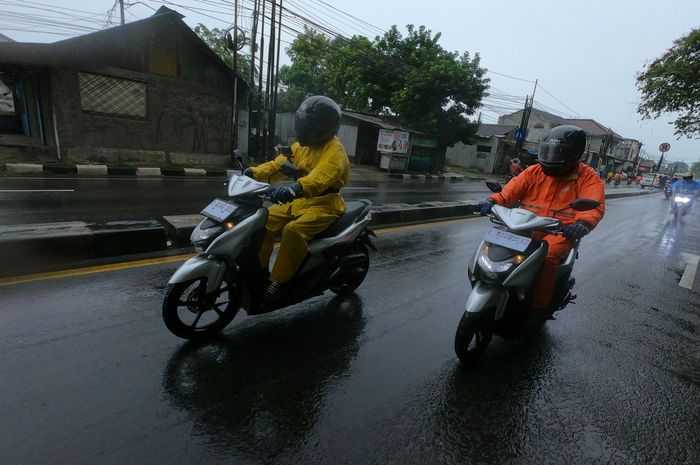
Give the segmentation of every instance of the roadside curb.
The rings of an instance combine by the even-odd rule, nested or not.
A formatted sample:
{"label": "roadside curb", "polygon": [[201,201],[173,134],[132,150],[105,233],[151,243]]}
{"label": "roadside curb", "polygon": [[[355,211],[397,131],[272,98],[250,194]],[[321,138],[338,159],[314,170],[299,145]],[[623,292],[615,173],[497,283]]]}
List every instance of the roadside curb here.
{"label": "roadside curb", "polygon": [[465,176],[450,173],[442,175],[423,174],[403,173],[388,173],[386,178],[401,180],[404,182],[409,182],[413,181],[420,182],[461,182],[465,181]]}
{"label": "roadside curb", "polygon": [[[82,222],[71,222],[0,226],[0,255],[5,263],[12,264],[0,270],[0,276],[13,276],[30,273],[54,271],[67,268],[90,260],[143,253],[166,252],[175,247],[189,246],[189,235],[201,218],[199,214],[162,217],[158,220],[110,222],[103,224],[94,224]],[[425,202],[418,204],[390,204],[378,205],[373,208],[370,226],[379,228],[451,220],[473,216],[478,210],[477,201],[458,201],[454,202]],[[608,193],[605,198],[611,199],[651,194],[657,191],[643,191],[637,192]]]}
{"label": "roadside curb", "polygon": [[5,163],[4,168],[5,173],[12,175],[32,175],[48,173],[53,174],[71,174],[79,177],[88,176],[131,176],[166,177],[170,176],[181,177],[220,177],[229,176],[234,170],[222,168],[202,168],[173,166],[169,167],[149,167],[115,166],[100,164],[75,164],[49,163],[45,164],[35,163]]}

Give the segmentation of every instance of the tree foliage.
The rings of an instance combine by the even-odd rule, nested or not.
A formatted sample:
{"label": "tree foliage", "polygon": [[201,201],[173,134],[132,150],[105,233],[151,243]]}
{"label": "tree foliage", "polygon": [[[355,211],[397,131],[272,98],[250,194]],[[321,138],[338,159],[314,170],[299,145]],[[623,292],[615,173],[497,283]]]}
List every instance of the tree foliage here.
{"label": "tree foliage", "polygon": [[700,162],[694,162],[691,167],[691,172],[695,177],[696,179],[700,178]]}
{"label": "tree foliage", "polygon": [[700,29],[695,29],[685,36],[675,41],[673,46],[660,57],[645,67],[643,71],[637,76],[637,85],[642,95],[641,103],[638,109],[639,113],[646,119],[654,119],[667,112],[674,113],[678,115],[674,122],[675,134],[679,136],[700,137]]}
{"label": "tree foliage", "polygon": [[[226,31],[218,28],[209,29],[204,25],[200,23],[194,27],[194,31],[222,60],[229,67],[233,68],[233,55],[227,44]],[[250,60],[248,56],[242,55],[239,51],[238,56],[238,73],[244,80],[249,80],[250,74]],[[243,46],[249,43],[245,36],[239,33],[238,38],[238,45]]]}
{"label": "tree foliage", "polygon": [[321,34],[308,29],[297,37],[287,52],[293,64],[280,68],[280,79],[286,90],[279,100],[283,109],[290,110],[296,107],[306,95],[315,94],[328,95],[346,108],[358,111],[365,111],[397,117],[405,126],[437,136],[441,146],[446,147],[460,141],[468,143],[477,129],[466,117],[475,113],[488,86],[485,70],[480,67],[479,56],[446,51],[439,43],[441,34],[434,34],[424,26],[416,27],[409,25],[405,36],[394,26],[382,36],[371,40],[365,37],[337,38],[332,40]]}

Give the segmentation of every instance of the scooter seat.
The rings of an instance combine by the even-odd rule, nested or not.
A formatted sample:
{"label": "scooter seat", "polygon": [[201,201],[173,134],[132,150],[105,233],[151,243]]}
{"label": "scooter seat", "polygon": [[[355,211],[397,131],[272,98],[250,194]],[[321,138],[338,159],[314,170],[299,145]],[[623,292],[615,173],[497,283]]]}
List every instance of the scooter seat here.
{"label": "scooter seat", "polygon": [[362,217],[367,214],[371,206],[371,202],[367,200],[346,201],[346,212],[326,229],[314,237],[314,239],[319,239],[331,237],[338,235],[354,223],[357,219]]}

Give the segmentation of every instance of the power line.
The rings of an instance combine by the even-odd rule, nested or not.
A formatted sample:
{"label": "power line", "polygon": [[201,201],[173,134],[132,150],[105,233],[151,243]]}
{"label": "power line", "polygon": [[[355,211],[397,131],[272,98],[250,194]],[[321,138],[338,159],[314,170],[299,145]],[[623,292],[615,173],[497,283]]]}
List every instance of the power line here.
{"label": "power line", "polygon": [[541,90],[542,90],[548,95],[564,107],[573,113],[574,115],[579,116],[579,113],[575,110],[567,105],[556,97],[550,92],[546,89],[540,84],[539,86]]}

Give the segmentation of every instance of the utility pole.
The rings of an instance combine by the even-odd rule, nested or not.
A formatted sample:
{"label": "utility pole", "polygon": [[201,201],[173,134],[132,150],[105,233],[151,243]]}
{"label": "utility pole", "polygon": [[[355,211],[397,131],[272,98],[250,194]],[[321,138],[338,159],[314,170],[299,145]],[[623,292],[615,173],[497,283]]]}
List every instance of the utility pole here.
{"label": "utility pole", "polygon": [[238,146],[238,115],[237,106],[238,84],[238,53],[239,49],[238,40],[238,0],[234,0],[234,5],[233,46],[232,54],[234,80],[234,84],[232,100],[232,118],[231,122],[232,126],[231,145],[231,156],[233,156],[235,150]]}
{"label": "utility pole", "polygon": [[253,104],[255,100],[254,92],[255,90],[255,57],[257,34],[257,28],[259,0],[255,0],[253,9],[252,18],[253,23],[252,27],[251,46],[250,76],[248,96],[248,151],[251,156],[251,143],[253,140],[252,134],[253,120]]}
{"label": "utility pole", "polygon": [[529,120],[534,104],[534,97],[536,93],[538,82],[536,78],[534,85],[533,92],[532,96],[526,96],[525,106],[524,107],[520,125],[518,131],[518,136],[516,140],[515,148],[514,152],[514,156],[519,156],[527,134],[527,129],[529,124]]}
{"label": "utility pole", "polygon": [[276,131],[276,120],[278,96],[278,89],[279,81],[278,77],[279,69],[281,42],[282,13],[282,0],[279,0],[279,11],[277,37],[277,50],[275,63],[274,82],[273,101],[272,108],[271,129],[272,135],[274,138]]}
{"label": "utility pole", "polygon": [[262,153],[262,159],[265,160],[267,155],[265,146],[263,147],[261,152],[262,138],[262,132],[265,121],[264,117],[262,114],[264,110],[263,103],[262,87],[263,79],[263,58],[265,47],[264,32],[265,34],[265,20],[266,0],[261,0],[262,4],[261,27],[260,41],[261,41],[259,57],[259,72],[258,95],[258,110],[257,119],[256,144],[258,156]]}
{"label": "utility pole", "polygon": [[124,25],[125,23],[125,19],[124,2],[123,0],[119,0],[120,10],[120,21],[121,25]]}
{"label": "utility pole", "polygon": [[274,118],[271,110],[272,96],[272,76],[274,68],[275,54],[275,40],[276,30],[275,26],[276,16],[276,4],[275,0],[272,0],[272,4],[270,22],[270,39],[268,49],[268,61],[266,81],[265,100],[265,106],[267,113],[267,117],[264,135],[264,141],[263,143],[266,153],[268,153],[268,147],[272,145],[271,143],[274,138],[274,133],[270,134],[270,130],[273,125],[272,118]]}

